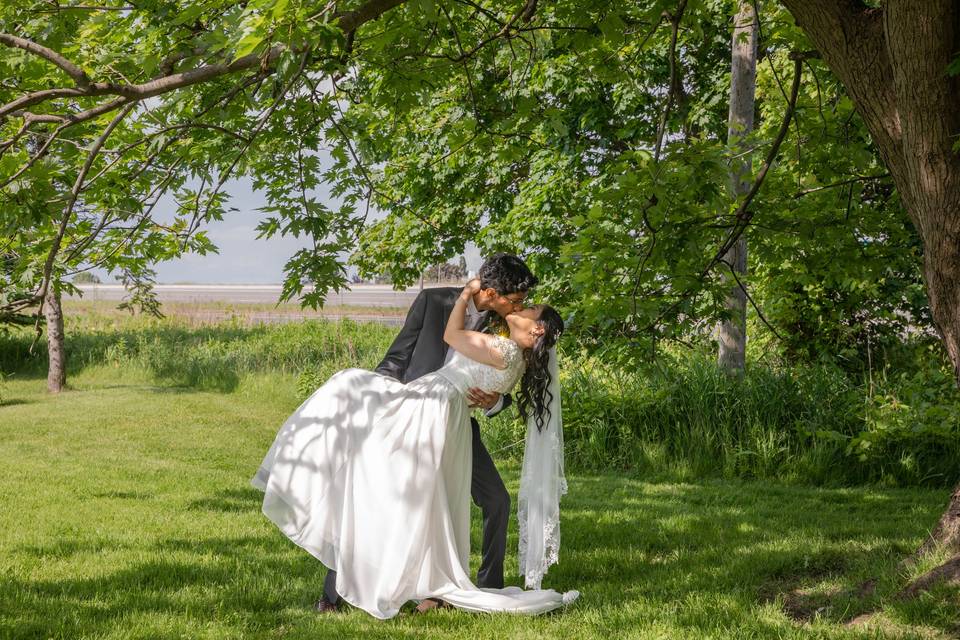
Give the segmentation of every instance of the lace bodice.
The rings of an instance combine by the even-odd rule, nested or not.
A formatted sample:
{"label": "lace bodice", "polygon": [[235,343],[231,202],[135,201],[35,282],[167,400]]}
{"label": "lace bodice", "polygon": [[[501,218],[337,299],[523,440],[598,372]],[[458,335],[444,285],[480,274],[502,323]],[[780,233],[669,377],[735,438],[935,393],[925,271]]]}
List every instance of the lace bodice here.
{"label": "lace bodice", "polygon": [[521,349],[516,342],[501,336],[495,336],[494,346],[500,351],[506,364],[505,369],[498,369],[490,365],[475,361],[456,351],[449,362],[436,372],[451,381],[463,392],[472,387],[476,387],[488,392],[509,393],[522,375],[525,366]]}

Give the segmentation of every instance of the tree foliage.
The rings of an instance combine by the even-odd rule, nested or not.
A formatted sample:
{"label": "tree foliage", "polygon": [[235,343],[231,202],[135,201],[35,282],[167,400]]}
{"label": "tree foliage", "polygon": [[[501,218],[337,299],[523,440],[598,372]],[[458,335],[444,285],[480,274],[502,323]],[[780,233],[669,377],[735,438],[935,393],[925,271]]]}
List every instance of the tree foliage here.
{"label": "tree foliage", "polygon": [[[827,351],[859,363],[868,346],[929,324],[919,271],[921,247],[850,98],[777,2],[762,3],[757,128],[745,142],[758,175],[775,141],[781,143],[748,210],[730,193],[726,131],[731,3],[724,0],[523,3],[368,1],[328,5],[298,0],[139,2],[72,10],[39,1],[4,5],[0,17],[5,47],[0,168],[7,263],[1,304],[8,313],[28,306],[51,278],[62,278],[95,265],[118,272],[131,283],[149,283],[150,265],[188,251],[213,251],[203,226],[230,213],[223,188],[229,179],[248,175],[268,199],[259,233],[307,236],[314,242],[289,259],[283,296],[314,305],[347,281],[340,257],[347,250],[363,274],[390,273],[395,285],[412,284],[426,268],[460,254],[470,240],[487,252],[506,250],[523,254],[542,277],[541,296],[561,307],[585,340],[622,336],[645,348],[664,338],[697,339],[724,316],[724,264],[715,256],[732,235],[746,233],[753,248],[746,286],[753,310],[788,354],[805,355]],[[165,192],[177,201],[173,224],[158,224],[155,206]],[[784,120],[795,70],[801,72],[795,110]],[[36,42],[55,54],[38,53],[9,38]],[[335,206],[316,194],[321,185],[331,189]],[[371,223],[371,208],[387,214]]]}
{"label": "tree foliage", "polygon": [[[455,65],[424,64],[422,60],[358,62],[355,74],[341,85],[351,101],[340,125],[355,142],[363,169],[374,178],[376,202],[389,216],[366,229],[354,260],[366,273],[389,269],[400,283],[413,282],[423,265],[453,256],[470,239],[487,251],[508,250],[526,255],[543,279],[542,296],[563,307],[583,335],[621,335],[637,341],[703,335],[722,314],[724,265],[711,258],[738,224],[726,174],[731,155],[726,146],[730,2],[690,2],[679,17],[676,3],[552,5],[538,8],[536,27],[518,34],[505,46],[483,48]],[[822,350],[858,360],[868,340],[893,339],[907,327],[929,326],[919,269],[920,246],[850,99],[822,61],[808,54],[802,59],[798,104],[779,152],[750,208],[751,273],[744,281],[753,302],[789,353],[808,355]],[[757,129],[744,143],[753,151],[755,174],[782,125],[797,53],[807,52],[810,46],[783,10],[771,2],[762,13]],[[480,34],[459,32],[455,18],[441,14],[434,25],[443,58],[457,61]],[[668,60],[673,55],[677,71],[672,82]],[[676,16],[678,27],[675,44],[670,21]]]}

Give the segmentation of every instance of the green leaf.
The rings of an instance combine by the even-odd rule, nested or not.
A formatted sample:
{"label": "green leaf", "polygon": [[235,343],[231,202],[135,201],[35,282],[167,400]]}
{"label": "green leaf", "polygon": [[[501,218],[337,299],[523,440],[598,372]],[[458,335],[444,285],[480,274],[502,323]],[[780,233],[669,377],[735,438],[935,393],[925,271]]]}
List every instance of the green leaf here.
{"label": "green leaf", "polygon": [[260,44],[264,41],[265,37],[261,34],[257,33],[249,33],[242,38],[237,44],[237,48],[234,54],[234,60],[242,58],[254,52]]}
{"label": "green leaf", "polygon": [[289,0],[276,0],[276,1],[272,9],[272,15],[275,20],[282,20],[287,7],[289,3]]}
{"label": "green leaf", "polygon": [[438,16],[435,0],[419,0],[420,10],[426,17],[428,22],[432,23],[436,21]]}

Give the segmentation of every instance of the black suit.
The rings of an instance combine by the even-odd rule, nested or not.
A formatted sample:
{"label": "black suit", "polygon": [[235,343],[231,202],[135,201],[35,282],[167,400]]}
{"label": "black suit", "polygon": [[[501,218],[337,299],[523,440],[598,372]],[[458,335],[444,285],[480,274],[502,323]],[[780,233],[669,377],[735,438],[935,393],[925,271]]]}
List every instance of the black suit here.
{"label": "black suit", "polygon": [[[461,289],[449,287],[423,289],[408,312],[404,325],[375,371],[406,383],[437,370],[444,364],[448,348],[443,338],[448,319]],[[503,571],[510,506],[510,497],[492,459],[481,440],[478,422],[471,417],[473,436],[473,454],[471,488],[472,498],[483,512],[483,531],[482,560],[477,579],[477,587],[500,588],[504,586]],[[494,314],[488,311],[468,319],[467,329],[484,331]],[[329,570],[324,585],[324,593],[328,600],[335,603],[340,599],[335,589],[336,573]],[[500,411],[510,405],[511,397],[505,394]]]}

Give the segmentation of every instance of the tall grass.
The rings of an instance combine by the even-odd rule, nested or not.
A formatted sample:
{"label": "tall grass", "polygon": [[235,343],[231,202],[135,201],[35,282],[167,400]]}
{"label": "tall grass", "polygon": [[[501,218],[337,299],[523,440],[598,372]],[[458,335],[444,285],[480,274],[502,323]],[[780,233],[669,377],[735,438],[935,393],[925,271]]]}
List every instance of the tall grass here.
{"label": "tall grass", "polygon": [[[704,477],[755,478],[821,485],[876,483],[891,485],[948,485],[960,480],[960,404],[949,372],[933,359],[919,364],[909,373],[873,375],[869,384],[828,362],[790,366],[774,363],[752,364],[741,378],[719,372],[710,353],[691,350],[670,354],[654,363],[618,365],[569,349],[563,357],[562,378],[567,462],[573,469],[622,469],[686,479]],[[336,371],[348,367],[374,368],[397,331],[377,324],[319,321],[249,327],[239,320],[198,328],[173,319],[157,320],[138,318],[109,322],[80,316],[68,319],[68,373],[72,375],[90,366],[145,371],[163,384],[226,392],[235,390],[245,375],[285,375],[303,398]],[[16,373],[17,378],[46,375],[43,345],[31,356],[29,333],[0,336],[0,373]],[[523,427],[509,410],[500,417],[483,421],[485,443],[498,461],[522,456]]]}
{"label": "tall grass", "polygon": [[[741,377],[727,375],[716,366],[713,354],[687,350],[652,365],[630,368],[585,356],[568,354],[561,372],[566,462],[574,467],[593,470],[626,469],[684,479],[707,477],[774,479],[787,482],[834,486],[860,484],[951,486],[960,480],[960,401],[949,374],[935,361],[907,376],[875,376],[872,386],[831,363],[751,365]],[[522,425],[513,420],[488,420],[488,447],[505,455],[521,456]]]}
{"label": "tall grass", "polygon": [[[210,390],[233,391],[243,375],[258,373],[300,374],[307,370],[326,377],[340,369],[357,366],[371,368],[376,365],[395,334],[395,329],[377,324],[359,324],[348,320],[333,322],[320,320],[275,325],[245,326],[240,320],[201,327],[191,327],[179,322],[148,319],[134,319],[113,328],[101,327],[90,328],[77,321],[67,329],[67,351],[68,375],[90,366],[135,367],[151,372],[159,382]],[[40,374],[46,366],[45,347],[40,343],[36,355],[29,354],[30,338],[26,333],[0,338],[0,370]]]}

